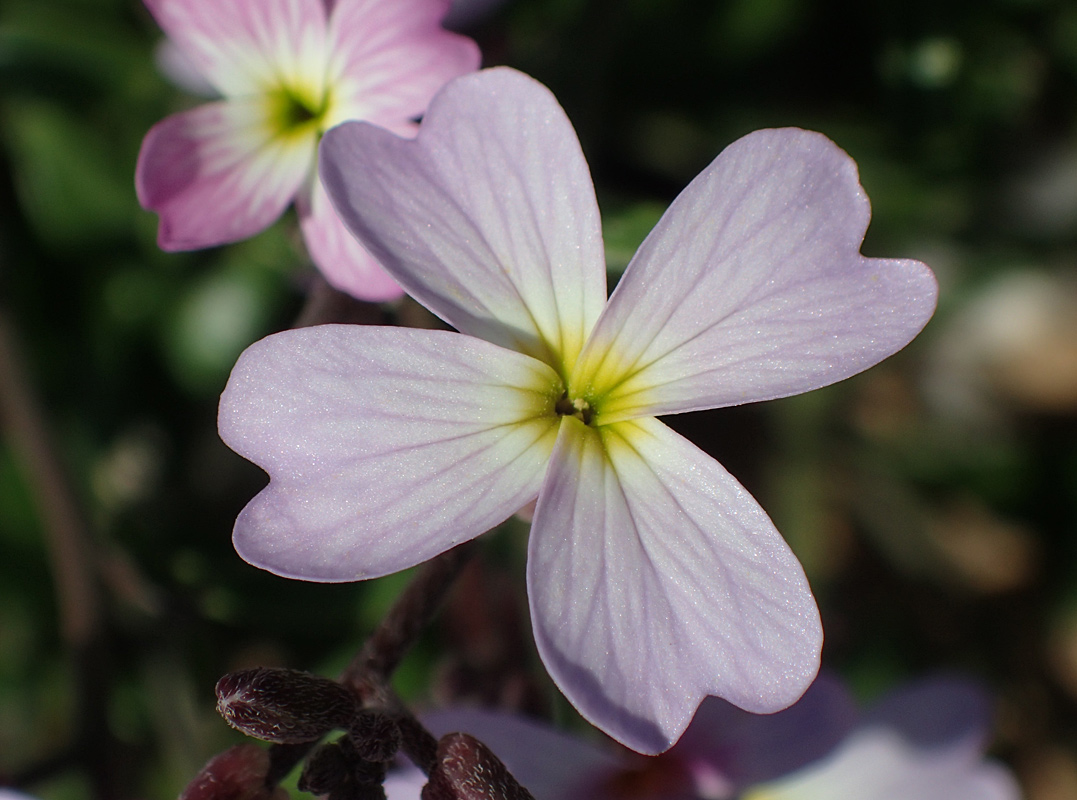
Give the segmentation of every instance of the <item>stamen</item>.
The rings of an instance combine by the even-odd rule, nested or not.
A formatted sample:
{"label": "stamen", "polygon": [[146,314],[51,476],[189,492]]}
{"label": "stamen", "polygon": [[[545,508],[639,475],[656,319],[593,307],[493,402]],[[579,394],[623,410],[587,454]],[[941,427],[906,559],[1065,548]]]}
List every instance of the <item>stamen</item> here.
{"label": "stamen", "polygon": [[576,398],[570,399],[566,393],[555,403],[555,412],[562,416],[573,416],[581,420],[585,425],[589,425],[593,416],[593,410],[588,402],[582,398]]}

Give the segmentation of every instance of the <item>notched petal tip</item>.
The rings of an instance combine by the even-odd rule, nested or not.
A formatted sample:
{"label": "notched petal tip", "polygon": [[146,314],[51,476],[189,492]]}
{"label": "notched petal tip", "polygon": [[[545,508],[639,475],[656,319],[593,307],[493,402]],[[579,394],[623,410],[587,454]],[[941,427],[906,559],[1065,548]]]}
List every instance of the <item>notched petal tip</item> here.
{"label": "notched petal tip", "polygon": [[580,381],[593,380],[606,386],[605,422],[774,399],[819,388],[865,370],[907,345],[928,321],[937,303],[938,286],[929,268],[916,261],[866,258],[859,252],[871,213],[853,160],[823,135],[793,128],[755,132],[731,144],[679,196],[646,239],[618,285],[577,366]]}
{"label": "notched petal tip", "polygon": [[414,298],[461,331],[541,358],[561,372],[574,361],[606,298],[605,273],[598,208],[586,163],[570,122],[548,89],[530,78],[506,67],[466,75],[448,83],[432,100],[414,141],[405,141],[369,125],[347,122],[327,132],[320,147],[320,175],[334,206],[348,228]]}
{"label": "notched petal tip", "polygon": [[271,482],[238,516],[234,533],[235,548],[249,562],[284,576],[321,581],[349,581],[376,577],[410,567],[496,526],[536,495],[553,443],[556,421],[548,412],[557,376],[542,362],[454,332],[344,325],[329,325],[282,332],[252,345],[239,359],[220,401],[219,428],[225,443],[270,473]]}
{"label": "notched petal tip", "polygon": [[818,611],[801,567],[758,504],[715,461],[656,420],[646,419],[593,429],[565,417],[537,507],[528,560],[528,585],[538,651],[556,683],[584,717],[632,749],[652,754],[666,750],[686,728],[703,697],[714,694],[752,712],[773,712],[792,704],[807,689],[818,671],[822,634]]}

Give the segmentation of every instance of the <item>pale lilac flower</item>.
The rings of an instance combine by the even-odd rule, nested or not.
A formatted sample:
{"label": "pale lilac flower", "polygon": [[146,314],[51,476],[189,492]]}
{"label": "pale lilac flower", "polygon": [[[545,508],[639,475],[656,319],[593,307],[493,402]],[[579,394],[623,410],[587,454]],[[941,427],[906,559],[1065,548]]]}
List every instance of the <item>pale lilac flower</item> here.
{"label": "pale lilac flower", "polygon": [[[838,680],[822,675],[795,705],[774,715],[751,715],[715,698],[706,699],[680,741],[664,755],[648,758],[617,755],[536,722],[498,712],[478,710],[448,710],[425,716],[424,721],[436,736],[455,731],[467,732],[487,744],[537,800],[851,800],[1017,800],[1022,794],[1009,770],[982,757],[990,729],[990,702],[981,687],[964,679],[937,677],[915,683],[891,693],[858,721],[854,701]],[[391,773],[385,785],[389,800],[418,800],[425,778],[417,769],[406,767]]]}
{"label": "pale lilac flower", "polygon": [[742,796],[742,800],[832,800],[837,797],[868,800],[1018,800],[1022,794],[1013,776],[1004,766],[983,759],[990,722],[986,699],[977,687],[956,679],[938,679],[912,685],[889,696],[865,718],[855,731],[830,756],[778,780],[756,787]]}
{"label": "pale lilac flower", "polygon": [[286,576],[330,582],[371,578],[412,566],[493,527],[537,497],[528,556],[528,589],[538,650],[557,685],[588,720],[641,753],[662,751],[680,736],[702,698],[713,693],[753,712],[775,711],[795,701],[816,675],[822,636],[818,613],[802,569],[763,510],[715,460],[657,420],[656,415],[776,398],[823,386],[861,371],[904,346],[931,317],[937,294],[933,273],[918,262],[865,259],[857,252],[870,215],[852,160],[821,135],[798,130],[760,131],[732,144],[680,195],[639,250],[607,304],[600,223],[592,183],[572,127],[548,89],[518,72],[497,68],[453,81],[435,98],[414,141],[368,125],[347,123],[327,133],[321,149],[322,177],[344,221],[409,293],[461,332],[334,326],[285,332],[256,343],[240,358],[222,398],[219,422],[224,441],[271,473],[271,484],[239,515],[234,534],[235,547],[249,562]]}
{"label": "pale lilac flower", "polygon": [[414,121],[445,81],[477,68],[481,56],[472,40],[443,30],[439,24],[449,7],[449,0],[145,0],[147,6],[174,45],[167,58],[182,75],[194,69],[223,99],[169,117],[152,128],[143,141],[136,171],[136,187],[141,205],[160,214],[158,244],[165,250],[198,249],[248,238],[271,224],[294,199],[310,256],[331,284],[361,299],[382,300],[400,296],[401,290],[344,228],[327,199],[315,169],[317,143],[323,131],[347,119],[365,119],[405,135],[414,131]]}

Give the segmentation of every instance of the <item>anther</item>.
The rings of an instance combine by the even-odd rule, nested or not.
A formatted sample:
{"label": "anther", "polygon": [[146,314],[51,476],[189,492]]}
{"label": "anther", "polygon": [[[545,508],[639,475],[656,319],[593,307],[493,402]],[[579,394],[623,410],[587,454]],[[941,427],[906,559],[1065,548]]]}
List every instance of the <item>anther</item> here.
{"label": "anther", "polygon": [[562,416],[573,416],[582,421],[585,425],[589,425],[593,416],[593,410],[589,403],[583,398],[576,398],[570,399],[566,393],[555,403],[555,412]]}

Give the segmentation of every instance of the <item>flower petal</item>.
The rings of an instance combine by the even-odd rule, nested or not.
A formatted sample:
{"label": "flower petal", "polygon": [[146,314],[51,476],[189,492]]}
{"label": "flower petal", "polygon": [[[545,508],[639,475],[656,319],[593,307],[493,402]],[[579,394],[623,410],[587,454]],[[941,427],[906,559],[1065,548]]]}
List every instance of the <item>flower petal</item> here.
{"label": "flower petal", "polygon": [[168,37],[183,49],[192,63],[197,65],[204,77],[225,96],[240,97],[287,85],[294,89],[322,88],[324,78],[326,43],[326,10],[321,0],[145,0],[146,5]]}
{"label": "flower petal", "polygon": [[858,251],[870,217],[869,203],[858,182],[855,162],[821,134],[786,129],[758,131],[733,143],[681,193],[640,248],[615,291],[582,356],[572,383],[575,391],[603,396],[601,421],[710,408],[782,397],[818,388],[860,372],[902,348],[924,327],[935,307],[938,286],[931,271],[920,262],[863,258]]}
{"label": "flower petal", "polygon": [[629,747],[648,754],[665,750],[681,735],[703,697],[712,693],[752,712],[772,712],[792,704],[817,674],[822,635],[817,609],[799,564],[759,505],[717,462],[654,418],[644,418],[595,429],[565,416],[536,510],[527,565],[534,631],[541,656],[556,683],[584,717]]}
{"label": "flower petal", "polygon": [[433,101],[415,140],[404,140],[364,123],[346,123],[326,133],[321,146],[320,169],[326,189],[342,219],[408,293],[461,331],[540,358],[560,370],[574,359],[605,301],[605,270],[598,211],[588,170],[571,125],[551,93],[539,83],[513,70],[500,67],[453,80]]}
{"label": "flower petal", "polygon": [[828,758],[773,783],[758,787],[744,795],[744,800],[833,800],[837,798],[855,798],[859,800],[998,800],[1018,800],[1021,795],[1012,774],[999,765],[987,762],[977,755],[972,757],[962,749],[918,749],[901,738],[895,731],[871,727],[857,732]]}
{"label": "flower petal", "polygon": [[242,511],[235,525],[234,541],[239,554],[251,563],[284,576],[325,581],[344,581],[376,577],[412,566],[494,527],[537,494],[555,438],[556,418],[551,411],[559,381],[549,368],[531,358],[453,332],[331,325],[284,332],[255,343],[240,357],[222,396],[219,418],[220,437],[234,450],[263,467],[271,476],[270,484]]}
{"label": "flower petal", "polygon": [[393,0],[389,2],[373,2],[367,0],[336,3],[329,20],[330,51],[332,55],[328,69],[328,81],[334,92],[333,113],[327,124],[332,125],[350,119],[361,119],[385,126],[417,117],[425,111],[432,97],[448,80],[478,69],[482,56],[475,42],[466,37],[444,30],[440,24],[448,9],[448,0]]}
{"label": "flower petal", "polygon": [[421,800],[421,793],[428,780],[426,775],[416,767],[409,764],[398,765],[391,769],[383,782],[383,786],[387,800]]}
{"label": "flower petal", "polygon": [[163,250],[197,249],[239,240],[259,232],[279,217],[311,170],[315,149],[314,133],[307,136],[274,137],[266,124],[264,104],[256,101],[228,101],[211,103],[167,118],[148,131],[141,148],[136,169],[136,188],[141,206],[160,215],[158,241]]}
{"label": "flower petal", "polygon": [[686,731],[668,754],[689,763],[698,778],[705,778],[708,770],[738,789],[782,776],[828,755],[853,729],[858,717],[856,702],[841,680],[822,672],[798,701],[788,708],[773,714],[763,715],[749,713],[715,697],[708,697],[703,701]]}
{"label": "flower petal", "polygon": [[397,299],[404,292],[346,228],[333,208],[320,181],[315,178],[312,189],[297,200],[297,210],[307,249],[312,259],[329,283],[359,299],[376,302]]}
{"label": "flower petal", "polygon": [[166,37],[157,44],[154,51],[154,59],[157,69],[175,85],[190,94],[210,100],[216,100],[221,98],[220,94],[202,73],[200,65],[183,49],[172,40]]}
{"label": "flower petal", "polygon": [[878,726],[895,730],[911,743],[923,748],[963,745],[979,753],[986,746],[992,723],[992,702],[985,688],[976,682],[963,677],[939,675],[902,686],[886,695],[865,714],[862,727]]}

